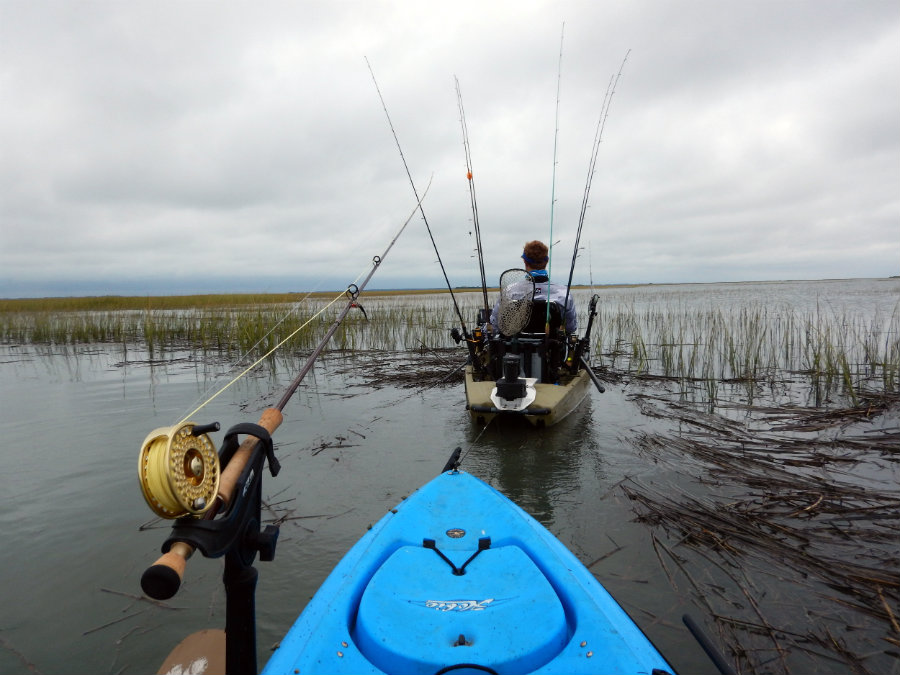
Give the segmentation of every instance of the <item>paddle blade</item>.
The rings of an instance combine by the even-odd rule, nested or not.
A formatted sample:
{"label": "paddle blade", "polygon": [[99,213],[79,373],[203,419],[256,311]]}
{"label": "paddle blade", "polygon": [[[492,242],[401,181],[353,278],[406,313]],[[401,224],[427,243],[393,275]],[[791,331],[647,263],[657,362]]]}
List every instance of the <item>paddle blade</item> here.
{"label": "paddle blade", "polygon": [[158,671],[158,675],[180,675],[192,673],[205,673],[212,675],[225,672],[226,639],[224,630],[210,629],[191,634],[174,648]]}

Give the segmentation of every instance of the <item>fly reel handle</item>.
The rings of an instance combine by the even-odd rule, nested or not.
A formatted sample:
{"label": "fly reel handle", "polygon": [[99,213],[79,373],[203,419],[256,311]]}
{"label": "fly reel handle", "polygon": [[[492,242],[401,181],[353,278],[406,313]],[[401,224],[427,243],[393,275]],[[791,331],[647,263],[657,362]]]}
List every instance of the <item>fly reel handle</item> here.
{"label": "fly reel handle", "polygon": [[[142,587],[147,594],[156,599],[167,599],[173,597],[179,588],[185,571],[187,559],[194,553],[194,547],[185,542],[178,541],[151,566],[144,573],[141,580]],[[219,477],[218,493],[213,504],[203,515],[204,519],[211,520],[221,511],[229,506],[234,496],[234,492],[237,482],[260,440],[253,436],[248,436],[234,453]],[[258,424],[271,434],[279,427],[283,419],[281,411],[276,408],[270,408],[263,411]]]}

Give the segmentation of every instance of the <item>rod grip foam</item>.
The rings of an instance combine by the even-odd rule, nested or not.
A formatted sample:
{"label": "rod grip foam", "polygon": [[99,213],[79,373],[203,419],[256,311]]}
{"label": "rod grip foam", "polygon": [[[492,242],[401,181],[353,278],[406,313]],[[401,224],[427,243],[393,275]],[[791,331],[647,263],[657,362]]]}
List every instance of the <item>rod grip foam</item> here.
{"label": "rod grip foam", "polygon": [[[144,572],[141,578],[141,586],[145,593],[152,598],[159,600],[164,600],[173,597],[179,589],[184,575],[187,558],[183,549],[176,544],[173,549],[163,555],[151,566]],[[193,550],[185,544],[180,545],[187,549],[188,557]]]}

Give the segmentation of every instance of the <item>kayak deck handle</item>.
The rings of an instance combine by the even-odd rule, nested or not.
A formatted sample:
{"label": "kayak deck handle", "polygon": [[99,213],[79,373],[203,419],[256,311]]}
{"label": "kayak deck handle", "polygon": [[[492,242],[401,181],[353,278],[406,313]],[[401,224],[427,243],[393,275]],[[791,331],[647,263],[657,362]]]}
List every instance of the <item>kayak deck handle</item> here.
{"label": "kayak deck handle", "polygon": [[475,670],[493,675],[497,675],[497,671],[487,666],[470,663],[460,663],[445,667],[436,672],[435,675],[443,675],[452,671],[461,669],[470,670]]}
{"label": "kayak deck handle", "polygon": [[438,549],[434,539],[427,538],[423,539],[423,547],[435,551],[441,559],[445,561],[451,568],[454,575],[461,576],[465,574],[465,569],[474,558],[478,556],[481,552],[490,548],[491,544],[491,537],[481,537],[478,542],[478,549],[465,561],[461,567],[457,567],[445,554]]}

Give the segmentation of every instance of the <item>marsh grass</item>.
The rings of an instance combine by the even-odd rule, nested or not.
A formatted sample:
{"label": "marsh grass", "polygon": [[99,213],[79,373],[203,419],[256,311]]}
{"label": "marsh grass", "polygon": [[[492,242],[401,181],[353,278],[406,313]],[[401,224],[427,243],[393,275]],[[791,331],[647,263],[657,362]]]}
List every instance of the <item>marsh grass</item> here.
{"label": "marsh grass", "polygon": [[[282,347],[283,352],[295,354],[313,348],[346,305],[347,297],[336,293],[305,296],[291,304],[283,301],[301,296],[197,296],[193,298],[91,298],[0,301],[0,344],[74,345],[114,343],[145,348],[153,359],[175,351],[189,350],[200,355],[223,355],[234,360],[266,354],[294,334]],[[453,344],[449,337],[452,315],[447,310],[447,294],[433,291],[427,294],[386,292],[367,294],[358,301],[362,309],[353,309],[340,325],[327,348],[345,351],[408,351],[442,343]]]}
{"label": "marsh grass", "polygon": [[[603,294],[591,341],[595,366],[612,374],[665,379],[677,383],[682,396],[716,406],[721,397],[741,397],[751,404],[760,394],[800,383],[809,404],[821,406],[837,395],[855,405],[866,392],[900,392],[900,303],[889,316],[826,311],[817,306],[810,311],[767,303],[697,306],[670,299],[637,307],[633,302],[603,302]],[[309,325],[283,346],[286,352],[295,353],[314,348],[347,300],[342,298],[317,318],[312,316],[339,294],[303,294],[150,297],[63,298],[0,301],[0,343],[61,345],[112,343],[145,347],[152,357],[187,349],[202,356],[214,354],[231,359],[265,354],[309,320]],[[346,351],[402,352],[453,347],[449,329],[460,324],[446,292],[368,292],[359,299],[362,309],[352,311],[338,329],[328,348]],[[480,297],[477,293],[457,293],[457,299],[466,320],[476,315]]]}
{"label": "marsh grass", "polygon": [[659,377],[679,381],[684,394],[694,393],[714,405],[722,387],[739,387],[751,404],[761,389],[801,380],[807,384],[812,404],[823,405],[832,395],[843,395],[855,406],[861,393],[873,391],[897,393],[900,389],[900,304],[888,317],[801,311],[785,308],[774,310],[767,305],[698,308],[675,305],[652,306],[641,311],[632,306],[609,306],[602,308],[598,328],[593,340],[595,354],[611,371],[647,377]]}
{"label": "marsh grass", "polygon": [[[224,309],[254,306],[294,304],[308,299],[329,301],[342,291],[321,291],[308,293],[238,294],[173,295],[169,296],[103,296],[0,299],[0,315],[21,312],[114,312],[132,310],[149,310]],[[367,291],[366,297],[387,297],[440,294],[444,291],[427,289],[393,290]]]}

